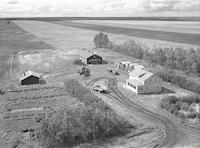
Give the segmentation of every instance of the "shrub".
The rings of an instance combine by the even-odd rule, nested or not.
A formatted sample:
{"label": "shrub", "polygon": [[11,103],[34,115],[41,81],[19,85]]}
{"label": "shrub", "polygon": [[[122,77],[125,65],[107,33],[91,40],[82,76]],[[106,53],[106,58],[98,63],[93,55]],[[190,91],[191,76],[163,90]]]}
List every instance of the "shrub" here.
{"label": "shrub", "polygon": [[21,141],[19,140],[15,140],[13,144],[12,143],[12,148],[17,148],[21,143]]}
{"label": "shrub", "polygon": [[120,117],[118,117],[116,113],[106,104],[101,99],[96,96],[89,90],[85,87],[80,84],[77,80],[74,79],[70,80],[65,80],[65,87],[68,93],[73,97],[75,97],[86,105],[81,107],[75,108],[63,108],[61,109],[51,116],[46,116],[41,122],[39,127],[36,131],[36,135],[41,145],[49,148],[61,145],[65,145],[69,146],[83,142],[89,142],[92,140],[97,139],[102,140],[127,133],[130,129],[128,128],[135,128]]}
{"label": "shrub", "polygon": [[200,120],[200,113],[198,113],[198,117]]}
{"label": "shrub", "polygon": [[3,95],[5,92],[0,89],[0,95]]}
{"label": "shrub", "polygon": [[197,117],[197,113],[193,112],[189,114],[186,116],[189,118],[196,118]]}
{"label": "shrub", "polygon": [[191,91],[196,93],[200,94],[200,85],[195,82],[191,81],[192,80],[187,80],[187,78],[185,77],[176,75],[176,74],[165,71],[161,72],[156,73],[163,79],[163,80],[171,83],[175,85]]}
{"label": "shrub", "polygon": [[193,111],[195,110],[190,110],[193,109],[189,106],[193,103],[198,103],[200,102],[200,98],[196,96],[186,97],[182,98],[178,98],[174,96],[169,96],[167,97],[163,99],[162,98],[161,104],[161,108],[162,108],[168,111],[178,117],[183,119],[186,118],[186,116],[181,112],[178,111],[182,110],[190,112],[187,116],[188,119],[189,118],[195,118],[199,115]]}
{"label": "shrub", "polygon": [[73,63],[76,65],[87,65],[84,63],[79,59],[75,60]]}
{"label": "shrub", "polygon": [[177,117],[182,118],[180,119],[185,119],[185,114],[181,112],[178,112]]}
{"label": "shrub", "polygon": [[94,43],[97,48],[112,48],[112,44],[109,39],[107,35],[108,34],[105,34],[101,32],[95,36],[93,40]]}

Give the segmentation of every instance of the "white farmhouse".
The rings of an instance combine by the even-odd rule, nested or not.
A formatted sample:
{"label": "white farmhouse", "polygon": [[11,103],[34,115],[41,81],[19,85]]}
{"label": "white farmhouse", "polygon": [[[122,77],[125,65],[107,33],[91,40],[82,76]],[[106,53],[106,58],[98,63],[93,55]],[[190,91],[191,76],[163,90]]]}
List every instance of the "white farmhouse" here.
{"label": "white farmhouse", "polygon": [[162,88],[160,84],[161,82],[161,78],[160,78],[153,73],[147,71],[143,69],[134,69],[133,71],[129,73],[129,79],[127,80],[125,85],[126,87],[127,88],[138,94],[145,94],[152,93],[156,93],[160,92]]}

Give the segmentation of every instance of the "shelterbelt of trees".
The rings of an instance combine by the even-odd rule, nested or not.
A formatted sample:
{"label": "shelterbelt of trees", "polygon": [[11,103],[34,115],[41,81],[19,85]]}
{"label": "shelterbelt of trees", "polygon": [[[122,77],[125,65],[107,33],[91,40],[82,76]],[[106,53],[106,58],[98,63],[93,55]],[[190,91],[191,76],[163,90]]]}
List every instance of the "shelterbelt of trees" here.
{"label": "shelterbelt of trees", "polygon": [[85,142],[91,142],[94,140],[103,141],[110,138],[117,136],[124,135],[134,130],[135,126],[131,125],[128,121],[126,121],[121,117],[120,117],[100,98],[96,96],[88,89],[82,85],[75,79],[65,80],[65,87],[67,92],[70,96],[78,99],[83,104],[76,107],[66,108],[62,108],[54,113],[53,115],[45,117],[42,121],[36,132],[37,138],[40,144],[45,147],[49,148],[53,147],[66,146],[71,146],[79,144]]}
{"label": "shelterbelt of trees", "polygon": [[[169,69],[174,69],[183,71],[187,73],[192,73],[197,75],[200,76],[200,48],[198,49],[190,49],[186,50],[181,48],[157,48],[151,49],[142,47],[139,43],[138,45],[135,41],[129,41],[122,44],[118,45],[112,42],[108,39],[108,36],[103,33],[100,33],[95,36],[94,41],[94,45],[95,43],[96,47],[107,48],[118,52],[132,57],[145,60],[145,61],[163,66]],[[174,73],[169,72],[165,71],[163,71],[158,74],[165,80],[179,86],[194,92],[200,94],[200,86],[199,84],[187,79],[187,78],[183,76],[179,76]]]}
{"label": "shelterbelt of trees", "polygon": [[175,96],[167,96],[166,98],[162,99],[161,104],[161,108],[162,108],[173,114],[178,117],[184,119],[192,119],[196,118],[200,119],[200,114],[193,109],[192,104],[199,104],[200,102],[200,98],[196,96],[190,97],[179,98]]}

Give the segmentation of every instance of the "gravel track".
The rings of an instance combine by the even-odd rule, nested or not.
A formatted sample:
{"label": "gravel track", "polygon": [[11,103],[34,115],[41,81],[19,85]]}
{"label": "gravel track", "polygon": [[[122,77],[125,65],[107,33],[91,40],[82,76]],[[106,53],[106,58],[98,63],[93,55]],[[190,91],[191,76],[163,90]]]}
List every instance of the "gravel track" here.
{"label": "gravel track", "polygon": [[[157,128],[159,128],[162,134],[163,135],[156,140],[155,139],[154,137],[154,146],[151,147],[160,147],[158,148],[164,147],[168,147],[170,148],[175,146],[184,135],[180,129],[171,121],[164,117],[149,110],[138,104],[134,102],[129,98],[124,95],[119,89],[117,86],[117,82],[116,80],[107,78],[107,79],[111,80],[109,86],[110,92],[112,93],[108,94],[104,94],[108,97],[112,99],[113,99],[119,103],[124,107],[125,107],[131,111],[137,111],[140,115],[144,116],[147,120],[154,124]],[[98,78],[94,79],[87,84],[93,85],[97,80],[98,81],[102,79],[106,79],[106,77],[100,77],[102,78]]]}

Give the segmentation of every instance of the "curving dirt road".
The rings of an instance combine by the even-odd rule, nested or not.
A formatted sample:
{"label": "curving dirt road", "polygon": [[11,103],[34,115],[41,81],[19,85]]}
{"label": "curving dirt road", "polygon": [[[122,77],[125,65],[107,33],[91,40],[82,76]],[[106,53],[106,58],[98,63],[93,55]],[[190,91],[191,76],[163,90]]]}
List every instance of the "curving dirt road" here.
{"label": "curving dirt road", "polygon": [[104,77],[101,78],[98,78],[94,79],[87,84],[90,84],[91,85],[97,81],[98,81],[102,79],[107,79],[110,81],[109,88],[111,93],[109,94],[104,94],[108,97],[115,100],[116,101],[121,105],[124,107],[125,107],[131,111],[135,111],[139,112],[141,116],[143,116],[149,121],[153,123],[158,128],[163,131],[162,141],[161,139],[158,139],[159,142],[156,143],[154,147],[164,147],[171,148],[183,142],[186,138],[186,136],[184,132],[179,127],[179,126],[168,119],[147,109],[138,103],[134,102],[134,101],[123,94],[119,89],[117,85],[117,80]]}

